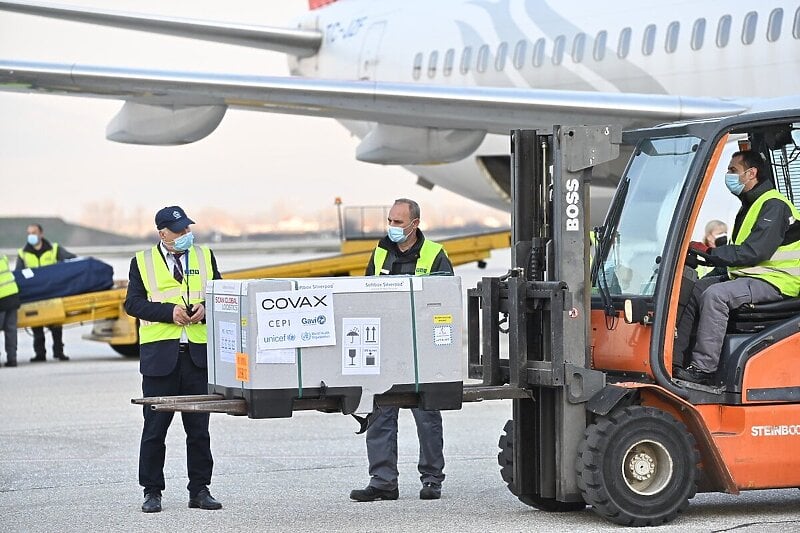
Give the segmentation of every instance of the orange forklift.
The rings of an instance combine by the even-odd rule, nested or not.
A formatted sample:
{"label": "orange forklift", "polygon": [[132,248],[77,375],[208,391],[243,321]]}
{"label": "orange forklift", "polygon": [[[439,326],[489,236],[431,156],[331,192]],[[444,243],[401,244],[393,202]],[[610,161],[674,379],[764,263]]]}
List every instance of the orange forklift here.
{"label": "orange forklift", "polygon": [[[738,494],[741,490],[800,487],[800,304],[800,297],[732,311],[719,367],[710,386],[686,382],[672,377],[672,353],[678,310],[685,302],[696,279],[689,245],[710,214],[719,219],[736,199],[723,186],[730,153],[745,147],[763,154],[774,186],[800,208],[800,109],[746,114],[737,117],[673,124],[624,133],[605,127],[556,127],[551,134],[522,129],[512,132],[512,269],[502,278],[484,278],[467,296],[469,376],[481,379],[484,398],[513,397],[513,415],[499,441],[501,474],[511,491],[525,504],[547,511],[574,511],[588,506],[618,525],[651,526],[669,522],[686,509],[697,491]],[[591,167],[615,159],[621,145],[633,149],[602,227],[587,228]],[[507,350],[500,336],[508,334]],[[465,386],[465,400],[473,399]]]}

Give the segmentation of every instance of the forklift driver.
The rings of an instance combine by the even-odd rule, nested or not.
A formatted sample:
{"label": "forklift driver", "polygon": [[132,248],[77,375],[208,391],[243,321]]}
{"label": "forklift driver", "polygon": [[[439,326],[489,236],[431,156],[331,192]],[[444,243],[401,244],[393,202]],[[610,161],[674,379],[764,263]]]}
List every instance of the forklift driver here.
{"label": "forklift driver", "polygon": [[[759,153],[749,150],[733,153],[724,182],[731,193],[738,197],[742,205],[735,218],[731,244],[700,250],[702,257],[716,267],[727,267],[727,274],[706,277],[695,284],[685,310],[678,323],[673,362],[673,375],[677,378],[710,386],[718,366],[730,311],[746,303],[762,303],[778,301],[785,297],[796,297],[800,291],[800,270],[795,266],[800,256],[800,214],[787,198],[776,190],[768,178],[765,161]],[[690,354],[690,364],[684,368],[680,367]]]}

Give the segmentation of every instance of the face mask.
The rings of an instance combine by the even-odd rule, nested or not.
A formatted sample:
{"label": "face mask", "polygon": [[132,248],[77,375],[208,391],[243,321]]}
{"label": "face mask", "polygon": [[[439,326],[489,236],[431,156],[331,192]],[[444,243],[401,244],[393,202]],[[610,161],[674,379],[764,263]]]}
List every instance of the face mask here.
{"label": "face mask", "polygon": [[404,227],[388,226],[387,233],[388,236],[391,241],[398,244],[406,241],[408,237],[405,233],[405,229],[411,226],[411,222],[408,226]]}
{"label": "face mask", "polygon": [[173,248],[177,251],[182,252],[187,250],[192,247],[194,239],[192,232],[187,233],[179,237],[174,241]]}
{"label": "face mask", "polygon": [[39,242],[39,238],[37,235],[33,234],[29,234],[28,236],[27,234],[27,242],[32,246],[36,246]]}
{"label": "face mask", "polygon": [[730,192],[737,196],[741,194],[744,188],[744,183],[741,182],[738,174],[732,173],[727,173],[725,176],[725,183]]}

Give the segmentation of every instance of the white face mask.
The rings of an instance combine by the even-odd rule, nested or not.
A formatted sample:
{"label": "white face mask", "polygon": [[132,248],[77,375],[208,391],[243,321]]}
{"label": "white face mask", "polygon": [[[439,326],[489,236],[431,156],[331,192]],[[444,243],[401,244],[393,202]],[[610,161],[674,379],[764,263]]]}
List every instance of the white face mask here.
{"label": "white face mask", "polygon": [[403,227],[392,226],[388,226],[387,230],[387,234],[390,240],[398,244],[405,242],[409,236],[405,232],[405,230],[413,225],[413,222],[407,226]]}

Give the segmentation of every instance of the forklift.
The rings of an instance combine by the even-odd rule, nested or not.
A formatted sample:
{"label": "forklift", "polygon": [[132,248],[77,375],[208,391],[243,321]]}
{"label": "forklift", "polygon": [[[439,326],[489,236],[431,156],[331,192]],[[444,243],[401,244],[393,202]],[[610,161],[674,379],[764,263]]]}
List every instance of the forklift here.
{"label": "forklift", "polygon": [[[800,108],[665,125],[624,133],[612,127],[555,127],[552,132],[512,131],[512,268],[504,277],[483,279],[468,292],[467,308],[469,377],[479,379],[487,397],[513,397],[513,415],[499,441],[498,463],[509,490],[527,505],[550,512],[577,511],[589,507],[610,521],[627,526],[655,526],[676,519],[698,491],[737,494],[743,490],[800,487],[800,301],[800,297],[732,310],[718,370],[711,385],[694,384],[672,377],[672,351],[679,309],[686,301],[697,276],[691,266],[702,261],[690,247],[693,236],[706,222],[702,217],[721,208],[715,196],[739,204],[722,182],[731,153],[738,149],[754,149],[765,157],[771,183],[796,206],[800,201]],[[602,227],[587,228],[592,167],[616,159],[621,145],[633,148]]]}

